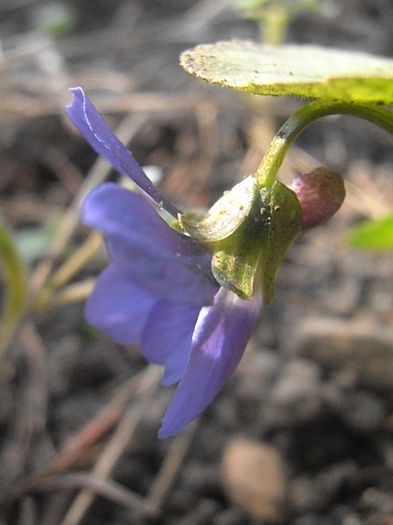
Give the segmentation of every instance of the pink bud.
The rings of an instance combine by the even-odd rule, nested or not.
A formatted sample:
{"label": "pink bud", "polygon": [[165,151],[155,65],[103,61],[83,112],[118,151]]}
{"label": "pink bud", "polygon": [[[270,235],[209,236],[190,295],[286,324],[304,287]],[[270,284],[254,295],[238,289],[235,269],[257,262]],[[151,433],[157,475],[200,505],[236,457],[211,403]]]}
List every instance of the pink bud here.
{"label": "pink bud", "polygon": [[318,167],[309,173],[296,177],[288,187],[296,194],[302,209],[302,222],[303,228],[309,228],[324,223],[333,216],[343,203],[345,196],[345,190],[343,178],[338,174],[330,171],[323,167]]}

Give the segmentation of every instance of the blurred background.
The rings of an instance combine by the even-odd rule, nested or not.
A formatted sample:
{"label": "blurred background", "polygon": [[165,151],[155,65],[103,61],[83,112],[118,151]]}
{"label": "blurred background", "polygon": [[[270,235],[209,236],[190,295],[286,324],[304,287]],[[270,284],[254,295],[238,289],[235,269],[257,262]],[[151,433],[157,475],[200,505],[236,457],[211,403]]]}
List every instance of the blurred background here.
{"label": "blurred background", "polygon": [[349,247],[345,238],[351,227],[367,217],[379,217],[393,208],[393,137],[369,124],[349,117],[331,117],[315,123],[298,139],[279,175],[284,181],[322,164],[346,177],[347,201],[330,223],[298,237],[278,275],[276,299],[263,313],[239,368],[204,415],[176,438],[161,442],[155,436],[172,391],[161,388],[155,367],[148,367],[135,347],[119,346],[85,324],[82,307],[95,277],[107,262],[100,239],[79,223],[79,204],[87,190],[107,178],[117,180],[117,175],[99,159],[65,119],[64,107],[70,100],[68,88],[80,84],[167,197],[184,207],[206,207],[233,184],[256,169],[277,128],[300,106],[300,101],[241,95],[204,84],[186,74],[178,64],[179,53],[198,44],[238,38],[273,43],[308,43],[393,56],[393,6],[391,0],[215,0],[137,0],[47,2],[36,0],[0,0],[0,214],[12,233],[27,269],[33,304],[1,357],[0,384],[0,525],[144,525],[254,525],[274,523],[304,525],[393,525],[393,290],[391,253],[366,253]]}

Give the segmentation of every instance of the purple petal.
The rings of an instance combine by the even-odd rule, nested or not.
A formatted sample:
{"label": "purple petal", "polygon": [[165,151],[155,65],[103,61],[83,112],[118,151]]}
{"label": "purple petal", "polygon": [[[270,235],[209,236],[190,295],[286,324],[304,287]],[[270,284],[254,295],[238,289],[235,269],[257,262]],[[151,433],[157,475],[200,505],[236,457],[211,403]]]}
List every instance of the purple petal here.
{"label": "purple petal", "polygon": [[259,295],[249,300],[243,300],[229,290],[221,288],[217,294],[213,305],[202,309],[195,328],[190,359],[184,376],[179,385],[163,419],[161,428],[159,432],[159,438],[163,439],[177,433],[194,418],[198,416],[215,397],[222,387],[225,381],[233,372],[240,360],[251,333],[255,321],[259,314],[262,302]]}
{"label": "purple petal", "polygon": [[165,372],[162,384],[169,385],[178,382],[183,376],[189,357],[191,350],[192,337],[197,319],[200,311],[199,307],[192,306],[176,303],[166,300],[160,300],[153,308],[150,314],[144,330],[142,336],[141,344],[143,356],[151,362],[157,363],[165,366]]}
{"label": "purple petal", "polygon": [[161,207],[177,218],[179,212],[175,206],[163,196],[158,191],[147,176],[144,173],[130,152],[117,138],[112,131],[107,125],[97,110],[86,95],[81,87],[70,88],[73,95],[72,103],[66,107],[67,114],[71,121],[98,154],[102,156],[118,171],[124,175],[128,176],[149,196]]}
{"label": "purple petal", "polygon": [[157,300],[145,290],[134,284],[113,265],[109,265],[102,273],[98,279],[95,287],[86,304],[85,315],[88,323],[103,330],[116,342],[124,344],[140,342],[142,332],[149,314]]}
{"label": "purple petal", "polygon": [[210,264],[211,255],[200,245],[191,239],[173,230],[155,211],[142,196],[111,183],[101,185],[91,192],[85,200],[83,208],[83,219],[86,224],[98,229],[104,234],[112,261],[133,281],[158,296],[180,302],[201,306],[212,302],[217,286],[211,275]]}

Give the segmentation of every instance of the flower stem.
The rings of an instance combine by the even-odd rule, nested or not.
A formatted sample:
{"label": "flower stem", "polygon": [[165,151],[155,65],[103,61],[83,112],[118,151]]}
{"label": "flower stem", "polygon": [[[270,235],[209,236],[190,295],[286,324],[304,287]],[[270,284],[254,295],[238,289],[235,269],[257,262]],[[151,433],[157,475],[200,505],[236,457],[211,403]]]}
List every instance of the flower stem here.
{"label": "flower stem", "polygon": [[256,176],[261,187],[266,186],[271,186],[275,180],[279,169],[287,153],[289,148],[302,131],[310,124],[316,120],[322,117],[335,114],[345,114],[355,116],[369,121],[379,126],[393,134],[393,112],[383,106],[371,105],[353,102],[327,101],[318,101],[310,103],[304,106],[288,119],[279,130],[273,139],[269,148],[256,172]]}

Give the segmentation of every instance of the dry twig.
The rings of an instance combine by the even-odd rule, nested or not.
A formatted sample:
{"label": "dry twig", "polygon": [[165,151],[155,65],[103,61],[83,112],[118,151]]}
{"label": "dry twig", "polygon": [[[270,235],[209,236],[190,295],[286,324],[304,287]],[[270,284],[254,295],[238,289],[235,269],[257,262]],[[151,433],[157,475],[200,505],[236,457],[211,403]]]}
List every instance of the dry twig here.
{"label": "dry twig", "polygon": [[145,515],[154,516],[157,514],[157,508],[138,494],[125,488],[121,485],[112,480],[102,479],[98,477],[83,473],[69,473],[54,477],[48,480],[44,480],[34,489],[49,491],[63,489],[70,489],[81,488],[112,501],[117,504],[127,507],[130,512],[137,512]]}
{"label": "dry twig", "polygon": [[[105,479],[110,473],[112,469],[122,454],[143,416],[155,393],[162,372],[155,366],[150,365],[145,371],[143,380],[140,385],[141,391],[141,395],[136,403],[131,406],[129,410],[125,413],[116,430],[98,459],[95,466],[92,471],[91,476],[99,480]],[[84,489],[75,498],[61,524],[62,525],[78,525],[88,510],[94,499],[94,495],[89,489]]]}
{"label": "dry twig", "polygon": [[195,420],[189,424],[185,430],[175,438],[167,454],[159,472],[152,485],[147,496],[146,501],[154,508],[159,509],[162,505],[165,498],[169,491],[182,464],[197,426],[199,420]]}

